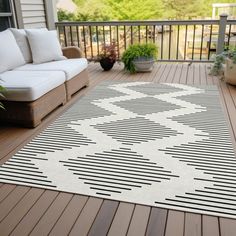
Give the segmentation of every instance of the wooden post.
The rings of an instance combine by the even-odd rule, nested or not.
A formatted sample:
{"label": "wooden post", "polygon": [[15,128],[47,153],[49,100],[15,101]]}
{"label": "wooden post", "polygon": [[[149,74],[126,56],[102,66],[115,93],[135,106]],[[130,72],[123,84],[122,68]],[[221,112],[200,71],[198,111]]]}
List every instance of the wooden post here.
{"label": "wooden post", "polygon": [[214,5],[213,4],[212,15],[212,19],[215,19],[216,17],[216,9]]}
{"label": "wooden post", "polygon": [[47,28],[50,30],[54,30],[55,28],[55,23],[57,20],[56,3],[56,1],[54,0],[44,0],[45,12],[46,12]]}
{"label": "wooden post", "polygon": [[225,32],[226,31],[227,19],[228,15],[224,13],[220,15],[219,27],[218,38],[216,53],[217,54],[219,54],[223,52],[224,50]]}

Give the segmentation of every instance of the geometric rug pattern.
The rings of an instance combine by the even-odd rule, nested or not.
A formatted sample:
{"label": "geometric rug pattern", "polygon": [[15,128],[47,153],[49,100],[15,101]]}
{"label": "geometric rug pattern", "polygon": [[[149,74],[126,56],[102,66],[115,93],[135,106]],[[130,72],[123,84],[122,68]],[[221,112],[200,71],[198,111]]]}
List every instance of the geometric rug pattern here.
{"label": "geometric rug pattern", "polygon": [[69,109],[5,163],[0,168],[0,182],[17,184],[80,194],[159,207],[220,216],[236,218],[236,162],[234,150],[227,122],[220,104],[219,93],[216,86],[192,86],[180,84],[159,84],[144,82],[104,82],[78,101]]}

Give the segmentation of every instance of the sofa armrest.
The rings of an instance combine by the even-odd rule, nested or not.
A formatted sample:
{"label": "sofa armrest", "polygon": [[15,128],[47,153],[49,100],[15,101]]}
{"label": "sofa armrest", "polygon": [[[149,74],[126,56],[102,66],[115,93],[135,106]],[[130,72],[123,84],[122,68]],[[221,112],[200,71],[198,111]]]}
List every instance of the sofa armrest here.
{"label": "sofa armrest", "polygon": [[83,57],[83,53],[81,49],[75,46],[71,46],[63,48],[62,49],[63,55],[69,59],[74,58],[79,58]]}

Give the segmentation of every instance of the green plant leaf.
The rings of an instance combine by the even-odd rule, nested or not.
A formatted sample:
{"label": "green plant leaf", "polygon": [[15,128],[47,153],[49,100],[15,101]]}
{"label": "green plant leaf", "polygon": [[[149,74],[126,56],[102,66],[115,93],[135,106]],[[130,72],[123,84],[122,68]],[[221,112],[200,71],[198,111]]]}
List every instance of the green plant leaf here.
{"label": "green plant leaf", "polygon": [[[4,95],[1,93],[7,90],[1,85],[0,86],[0,97],[4,98]],[[2,103],[0,101],[0,109],[5,109]],[[2,81],[1,78],[0,81]]]}
{"label": "green plant leaf", "polygon": [[0,109],[4,109],[5,111],[5,109],[2,103],[0,101]]}
{"label": "green plant leaf", "polygon": [[223,71],[223,64],[225,63],[225,59],[228,58],[232,60],[235,65],[236,63],[236,47],[226,47],[224,52],[223,52],[220,54],[216,55],[214,59],[214,63],[212,67],[211,68],[210,74],[213,75],[221,75]]}

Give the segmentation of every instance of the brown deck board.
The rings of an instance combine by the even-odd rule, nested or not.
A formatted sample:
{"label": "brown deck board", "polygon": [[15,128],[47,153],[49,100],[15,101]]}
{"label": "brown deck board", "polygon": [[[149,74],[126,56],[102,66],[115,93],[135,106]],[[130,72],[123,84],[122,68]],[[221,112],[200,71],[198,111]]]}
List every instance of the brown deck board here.
{"label": "brown deck board", "polygon": [[176,79],[177,76],[176,71],[178,67],[178,65],[176,64],[172,64],[171,68],[170,69],[170,73],[169,71],[168,75],[166,79],[166,82],[171,83],[173,83],[173,80]]}
{"label": "brown deck board", "polygon": [[193,64],[194,70],[194,84],[196,85],[201,84],[200,73],[199,64]]}
{"label": "brown deck board", "polygon": [[100,210],[88,234],[90,236],[106,235],[108,232],[114,216],[116,212],[118,206],[118,202],[117,201],[105,200],[102,205]]}
{"label": "brown deck board", "polygon": [[[158,208],[154,207],[150,207],[115,201],[105,200],[101,198],[88,197],[76,194],[71,194],[54,191],[0,183],[0,236],[10,235],[9,234],[18,236],[33,235],[61,235],[82,236],[91,235],[102,236],[107,234],[110,236],[129,235],[182,236],[232,236],[236,235],[236,220],[229,219]],[[23,146],[73,104],[74,102],[94,88],[97,84],[105,80],[118,81],[145,81],[158,83],[163,82],[189,84],[215,84],[219,85],[221,98],[225,113],[232,131],[233,143],[235,143],[236,131],[236,87],[226,85],[216,77],[209,75],[209,64],[167,63],[160,63],[156,64],[151,73],[140,73],[132,75],[123,71],[123,65],[116,64],[111,71],[105,72],[101,69],[99,63],[90,63],[89,68],[90,82],[90,86],[75,95],[69,103],[62,107],[60,107],[50,115],[35,129],[28,129],[20,127],[8,126],[1,125],[0,130],[0,164],[4,163],[8,159]]]}
{"label": "brown deck board", "polygon": [[200,84],[208,84],[208,80],[204,79],[206,78],[206,72],[207,74],[206,69],[206,67],[202,64],[198,65],[200,66]]}
{"label": "brown deck board", "polygon": [[108,234],[110,236],[122,236],[126,234],[128,229],[129,225],[134,209],[134,204],[124,203],[120,203],[115,216],[114,218]]}
{"label": "brown deck board", "polygon": [[128,231],[127,236],[139,236],[144,235],[146,231],[147,225],[149,219],[150,211],[151,208],[146,206],[144,206],[136,205],[134,211],[130,224]]}
{"label": "brown deck board", "polygon": [[233,102],[235,107],[236,103],[236,90],[235,86],[231,86],[230,85],[228,86]]}
{"label": "brown deck board", "polygon": [[80,213],[85,205],[88,199],[88,197],[78,195],[74,195],[72,199],[59,219],[51,231],[49,235],[53,235],[57,236],[60,235],[68,235],[77,218],[77,217]]}
{"label": "brown deck board", "polygon": [[0,207],[0,223],[8,214],[17,204],[24,196],[30,189],[29,187],[17,186],[8,196],[6,199],[1,202]]}
{"label": "brown deck board", "polygon": [[51,230],[61,215],[72,199],[73,195],[72,194],[64,193],[59,193],[59,194],[55,199],[55,200],[48,209],[45,213],[41,218],[30,234],[30,235],[34,236],[43,235],[48,235]]}
{"label": "brown deck board", "polygon": [[201,236],[201,215],[197,214],[187,213],[185,215],[185,223],[184,236]]}
{"label": "brown deck board", "polygon": [[228,118],[234,134],[234,137],[236,137],[236,121],[235,123],[236,117],[236,108],[233,101],[227,85],[223,83],[220,83],[221,91],[222,89],[223,99],[222,99],[224,102],[225,113]]}
{"label": "brown deck board", "polygon": [[188,65],[187,64],[183,64],[182,67],[181,74],[180,78],[179,83],[184,84],[188,83],[185,81],[187,81],[188,69]]}
{"label": "brown deck board", "polygon": [[193,65],[188,65],[188,69],[186,83],[187,84],[191,85],[194,84],[194,69]]}
{"label": "brown deck board", "polygon": [[224,218],[220,218],[219,223],[220,221],[220,235],[223,236],[234,236],[236,233],[236,221],[234,220]]}
{"label": "brown deck board", "polygon": [[164,66],[164,70],[159,81],[161,83],[167,82],[166,81],[168,76],[170,72],[173,65],[174,64],[167,64]]}
{"label": "brown deck board", "polygon": [[44,191],[45,190],[39,189],[35,189],[31,188],[19,202],[13,209],[4,219],[0,224],[0,228],[1,236],[9,235],[14,229],[22,219],[26,213],[30,210],[35,203],[40,197]]}
{"label": "brown deck board", "polygon": [[13,190],[17,187],[14,185],[2,184],[0,192],[0,204]]}
{"label": "brown deck board", "polygon": [[52,191],[48,190],[47,191],[46,190],[35,204],[24,217],[14,230],[11,235],[16,235],[14,236],[23,235],[28,235],[31,231],[34,226],[35,226],[42,216],[50,206],[58,194],[56,191]]}
{"label": "brown deck board", "polygon": [[165,236],[183,236],[184,234],[184,212],[169,210],[167,220],[167,222]]}
{"label": "brown deck board", "polygon": [[181,78],[183,69],[183,64],[179,64],[175,67],[177,67],[172,81],[174,83],[180,83]]}
{"label": "brown deck board", "polygon": [[149,78],[148,81],[152,82],[156,82],[154,81],[157,80],[158,76],[158,74],[161,68],[161,64],[157,64],[154,68],[153,71],[153,75],[150,74],[148,78]]}
{"label": "brown deck board", "polygon": [[166,65],[164,64],[160,64],[160,67],[156,75],[156,77],[155,82],[156,82],[160,83],[162,80],[163,75],[166,68]]}
{"label": "brown deck board", "polygon": [[164,236],[165,232],[166,222],[167,218],[167,214],[168,210],[159,208],[155,208],[153,207],[151,211],[151,212],[147,228],[146,235],[149,236]]}
{"label": "brown deck board", "polygon": [[219,230],[219,222],[217,217],[203,215],[202,218],[202,236],[218,236],[220,235]]}
{"label": "brown deck board", "polygon": [[88,233],[94,221],[95,217],[96,217],[101,206],[103,202],[103,200],[101,199],[90,197],[83,209],[77,220],[74,225],[69,235],[72,236],[77,236],[79,231],[80,236],[86,236]]}

